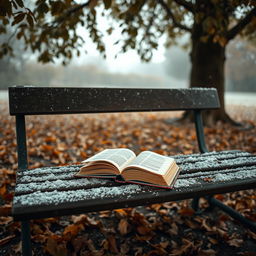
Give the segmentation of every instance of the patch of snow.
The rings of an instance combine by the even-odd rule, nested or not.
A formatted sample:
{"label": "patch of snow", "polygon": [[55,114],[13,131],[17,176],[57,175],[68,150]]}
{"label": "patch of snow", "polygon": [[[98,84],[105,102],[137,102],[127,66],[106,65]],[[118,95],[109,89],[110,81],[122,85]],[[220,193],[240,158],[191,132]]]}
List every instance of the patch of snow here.
{"label": "patch of snow", "polygon": [[74,166],[70,165],[72,166],[51,167],[45,167],[28,170],[22,171],[21,170],[20,175],[26,175],[31,176],[38,175],[53,174],[69,172],[78,172],[79,170],[82,165],[78,165]]}
{"label": "patch of snow", "polygon": [[15,196],[13,203],[15,204],[19,204],[23,206],[27,206],[50,205],[57,205],[61,203],[65,203],[81,201],[91,199],[98,199],[100,200],[106,198],[117,198],[121,196],[128,198],[132,195],[141,192],[142,187],[138,185],[132,185],[128,185],[116,187],[105,187],[95,188],[84,190],[84,189],[69,191],[59,191],[55,190],[50,192],[44,192],[38,191],[30,194]]}
{"label": "patch of snow", "polygon": [[61,180],[59,179],[51,181],[47,180],[45,182],[41,182],[39,183],[33,182],[26,184],[17,184],[15,191],[15,193],[21,194],[24,193],[30,193],[34,191],[40,191],[61,190],[65,189],[81,187],[81,186],[94,185],[100,184],[103,185],[109,182],[110,182],[110,180],[104,179],[99,179],[91,178],[89,179],[85,178],[81,178],[79,179],[65,180]]}

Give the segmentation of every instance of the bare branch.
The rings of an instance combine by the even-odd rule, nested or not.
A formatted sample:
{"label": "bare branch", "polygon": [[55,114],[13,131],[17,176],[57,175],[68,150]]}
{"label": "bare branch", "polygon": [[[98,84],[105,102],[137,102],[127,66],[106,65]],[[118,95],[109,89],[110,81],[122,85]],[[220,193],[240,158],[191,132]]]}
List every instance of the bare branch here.
{"label": "bare branch", "polygon": [[193,13],[194,13],[194,4],[190,2],[188,2],[185,0],[174,0],[176,3],[182,6],[187,10]]}
{"label": "bare branch", "polygon": [[152,26],[154,22],[156,14],[155,16],[155,12],[156,6],[155,6],[151,13],[152,15],[147,26],[145,31],[147,32],[144,34],[148,34],[150,29]]}
{"label": "bare branch", "polygon": [[238,34],[250,23],[254,16],[255,18],[256,16],[256,7],[255,7],[242,19],[226,33],[226,38],[228,41],[231,40]]}
{"label": "bare branch", "polygon": [[176,18],[167,4],[164,0],[157,0],[160,5],[164,8],[167,14],[172,21],[174,25],[175,26],[183,30],[190,32],[192,31],[191,28],[188,27],[180,23],[176,20]]}
{"label": "bare branch", "polygon": [[61,23],[73,14],[86,7],[90,7],[89,6],[92,1],[93,0],[88,0],[86,3],[80,4],[73,7],[68,10],[62,15],[55,20],[56,23]]}

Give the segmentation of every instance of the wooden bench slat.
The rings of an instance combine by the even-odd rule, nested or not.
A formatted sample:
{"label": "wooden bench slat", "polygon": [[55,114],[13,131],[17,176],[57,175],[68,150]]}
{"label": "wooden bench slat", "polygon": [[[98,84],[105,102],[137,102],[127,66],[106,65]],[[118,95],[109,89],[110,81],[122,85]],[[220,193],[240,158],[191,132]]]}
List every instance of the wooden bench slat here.
{"label": "wooden bench slat", "polygon": [[237,150],[225,150],[227,151],[214,152],[216,151],[199,154],[197,153],[195,154],[190,154],[190,156],[188,159],[187,155],[176,155],[175,157],[176,161],[178,161],[182,162],[184,160],[187,164],[188,162],[193,163],[201,160],[205,160],[205,159],[210,157],[214,157],[218,160],[225,159],[233,159],[239,157],[253,157],[256,155],[253,155],[248,152]]}
{"label": "wooden bench slat", "polygon": [[[86,179],[82,182],[74,176],[82,165],[72,165],[70,166],[37,168],[32,170],[20,171],[18,172],[16,193],[22,193],[22,189],[28,191],[34,191],[38,189],[53,187],[51,190],[56,189],[60,186],[64,189],[70,184],[74,184],[70,187],[83,187],[87,188],[87,185],[95,187],[98,185],[104,185],[110,180],[102,179]],[[222,154],[222,152],[215,152],[210,158],[203,156],[205,154],[200,154],[188,155],[180,161],[176,156],[174,157],[181,168],[180,178],[185,177],[187,175],[195,177],[203,174],[204,176],[215,171],[219,172],[223,170],[227,172],[239,171],[241,167],[245,167],[249,168],[256,165],[256,156],[253,155],[246,152],[236,152],[228,151],[231,153]],[[237,164],[233,164],[234,155],[236,160]],[[193,164],[191,166],[191,158]]]}
{"label": "wooden bench slat", "polygon": [[11,115],[26,114],[24,115],[47,114],[90,113],[125,112],[142,111],[188,110],[195,109],[212,109],[219,108],[220,105],[216,89],[212,88],[202,89],[203,88],[183,89],[163,89],[107,88],[87,88],[35,87],[9,87],[9,107]]}
{"label": "wooden bench slat", "polygon": [[[56,216],[70,213],[72,208],[72,214],[89,211],[93,211],[125,207],[131,207],[137,205],[142,205],[146,202],[150,203],[177,200],[203,195],[209,194],[231,192],[240,189],[256,188],[256,161],[251,167],[244,167],[246,162],[254,159],[253,155],[239,151],[233,152],[225,152],[215,152],[211,157],[217,159],[222,157],[222,161],[227,161],[230,157],[235,156],[244,158],[239,167],[235,168],[231,164],[226,167],[218,163],[210,171],[206,168],[187,171],[186,169],[190,160],[198,155],[198,159],[202,158],[200,154],[187,155],[182,157],[183,161],[180,165],[182,169],[181,173],[175,185],[175,189],[171,190],[160,189],[151,187],[127,184],[117,184],[111,180],[78,178],[66,180],[61,180],[62,174],[60,171],[56,171],[58,167],[44,168],[38,168],[34,170],[23,171],[18,175],[20,180],[24,177],[32,178],[30,172],[34,173],[37,170],[40,174],[36,176],[42,178],[41,181],[32,183],[17,183],[13,206],[13,214],[15,219],[19,220],[31,218],[36,218]],[[46,175],[44,175],[44,170],[55,174],[56,178],[52,183],[52,188]],[[74,169],[78,170],[80,166],[71,166],[71,174],[74,175]],[[69,168],[65,166],[58,169],[65,169],[66,174]],[[210,162],[210,158],[204,157]],[[231,158],[232,164],[235,159]],[[247,155],[247,161],[244,156]],[[207,160],[204,164],[207,166]]]}
{"label": "wooden bench slat", "polygon": [[[196,197],[229,192],[246,189],[255,188],[256,184],[255,179],[245,179],[241,180],[215,184],[208,183],[200,186],[191,186],[181,189],[177,189],[169,191],[162,190],[158,190],[154,188],[150,189],[150,191],[145,191],[146,189],[136,185],[124,185],[117,188],[123,188],[118,195],[102,197],[89,198],[85,199],[87,190],[76,190],[71,195],[70,191],[62,192],[62,198],[68,199],[73,196],[74,201],[61,201],[54,196],[59,195],[56,191],[50,192],[45,196],[45,200],[49,199],[50,205],[25,205],[20,203],[32,202],[38,199],[37,197],[40,193],[32,195],[30,198],[20,197],[19,200],[14,201],[15,205],[13,210],[14,220],[24,220],[33,218],[41,218],[66,215],[71,214],[76,214],[95,211],[108,210],[119,208],[132,207],[142,205],[187,199]],[[102,194],[100,190],[96,191],[92,189],[89,193]],[[134,193],[124,193],[127,188],[134,190]],[[109,188],[108,196],[116,188]],[[85,197],[81,193],[78,199],[79,192],[85,192]],[[56,204],[54,203],[53,199],[56,199]]]}
{"label": "wooden bench slat", "polygon": [[[18,183],[15,190],[15,195],[17,196],[37,192],[35,191],[48,192],[57,190],[60,191],[64,191],[82,189],[88,189],[95,188],[103,186],[111,187],[121,185],[111,180],[103,179],[94,179],[78,178],[67,180],[57,179],[53,181],[48,181],[48,180],[36,183],[37,182],[23,183]],[[176,183],[175,188],[177,188],[196,184],[196,179],[203,179],[205,178],[214,181],[220,181],[232,175],[234,180],[241,175],[245,174],[244,170],[240,168],[222,169],[216,169],[209,171],[201,171],[183,174],[181,173]],[[256,172],[255,165],[250,167],[245,167],[248,172],[252,171]],[[253,178],[254,177],[253,173],[251,173]]]}
{"label": "wooden bench slat", "polygon": [[56,190],[61,191],[65,191],[79,189],[87,189],[94,188],[102,186],[114,186],[116,185],[113,181],[105,179],[95,179],[77,178],[66,180],[62,180],[58,178],[58,179],[50,181],[35,182],[25,183],[18,183],[15,189],[15,196],[19,195],[31,193],[38,191],[47,192]]}

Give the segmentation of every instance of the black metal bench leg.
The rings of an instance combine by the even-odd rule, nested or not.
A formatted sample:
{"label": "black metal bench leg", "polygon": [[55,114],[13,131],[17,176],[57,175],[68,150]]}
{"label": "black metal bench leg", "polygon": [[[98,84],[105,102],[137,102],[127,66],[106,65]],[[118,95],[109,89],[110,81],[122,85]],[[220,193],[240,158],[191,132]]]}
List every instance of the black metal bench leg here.
{"label": "black metal bench leg", "polygon": [[22,221],[21,224],[21,231],[22,249],[22,255],[25,256],[32,256],[31,240],[30,231],[30,222],[28,221]]}
{"label": "black metal bench leg", "polygon": [[198,197],[194,197],[196,198],[193,198],[191,205],[191,206],[195,212],[197,212],[199,208],[199,199],[201,198]]}
{"label": "black metal bench leg", "polygon": [[236,211],[232,208],[224,204],[215,198],[213,197],[208,197],[208,200],[211,206],[216,206],[220,208],[220,209],[228,214],[233,218],[241,222],[244,226],[248,228],[254,232],[256,232],[256,223],[246,218],[242,215]]}

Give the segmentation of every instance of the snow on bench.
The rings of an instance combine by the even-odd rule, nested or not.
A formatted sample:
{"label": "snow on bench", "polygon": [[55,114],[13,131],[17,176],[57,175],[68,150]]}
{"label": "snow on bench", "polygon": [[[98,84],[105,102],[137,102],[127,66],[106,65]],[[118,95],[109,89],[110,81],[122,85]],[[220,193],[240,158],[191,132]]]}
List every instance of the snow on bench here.
{"label": "snow on bench", "polygon": [[203,188],[216,183],[222,183],[225,187],[225,183],[254,178],[256,178],[256,156],[245,152],[237,151],[225,151],[221,152],[215,152],[203,154],[199,154],[175,156],[176,160],[180,167],[181,171],[173,190],[168,190],[136,185],[126,184],[120,184],[108,179],[84,178],[77,178],[74,175],[82,165],[65,166],[61,167],[49,167],[23,171],[18,174],[14,200],[14,205],[21,207],[43,205],[56,205],[61,203],[65,203],[90,200],[103,200],[107,198],[130,198],[139,195],[150,193],[152,197],[159,195],[163,192],[171,193],[183,191]]}

